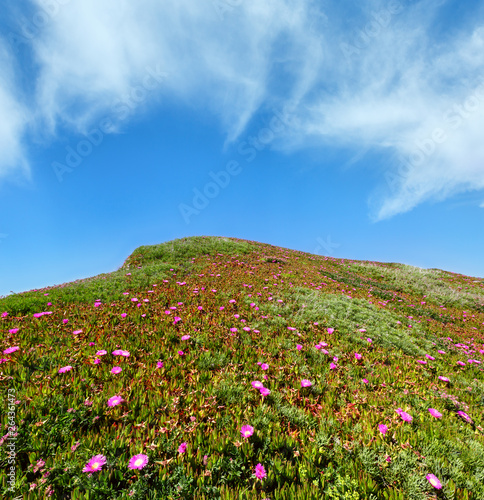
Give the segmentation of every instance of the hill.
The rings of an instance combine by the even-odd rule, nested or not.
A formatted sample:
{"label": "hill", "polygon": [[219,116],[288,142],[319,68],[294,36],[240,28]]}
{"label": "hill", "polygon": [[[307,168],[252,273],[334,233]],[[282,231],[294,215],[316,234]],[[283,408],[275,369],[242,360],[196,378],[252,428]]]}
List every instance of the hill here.
{"label": "hill", "polygon": [[484,499],[484,280],[435,269],[425,270],[405,265],[329,258],[233,238],[197,237],[137,248],[117,272],[0,299],[0,375],[2,399],[0,446],[0,492],[3,498],[141,499],[164,498],[355,499]]}

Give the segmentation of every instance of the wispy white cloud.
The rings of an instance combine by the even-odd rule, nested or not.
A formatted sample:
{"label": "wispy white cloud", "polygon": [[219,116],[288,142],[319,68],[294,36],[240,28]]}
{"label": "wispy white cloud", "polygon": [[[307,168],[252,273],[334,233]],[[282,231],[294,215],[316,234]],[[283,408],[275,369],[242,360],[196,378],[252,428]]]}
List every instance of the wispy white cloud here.
{"label": "wispy white cloud", "polygon": [[[145,0],[137,3],[126,0],[73,0],[63,3],[30,41],[36,81],[33,111],[27,113],[12,88],[15,75],[2,69],[0,84],[0,108],[14,118],[0,127],[0,145],[9,144],[0,167],[0,175],[26,162],[23,140],[28,123],[34,132],[55,136],[65,127],[83,133],[116,102],[140,82],[149,67],[159,67],[167,76],[158,95],[218,115],[229,144],[237,139],[257,113],[290,101],[299,124],[273,142],[272,147],[289,150],[316,144],[326,147],[340,146],[351,149],[356,159],[361,151],[381,151],[384,165],[380,165],[382,183],[370,201],[374,219],[383,219],[411,209],[426,200],[444,198],[460,191],[484,189],[484,145],[480,139],[484,123],[484,79],[484,16],[479,11],[459,29],[437,34],[442,5],[450,2],[373,0],[348,10],[344,2],[329,1],[257,0],[226,1],[222,0]],[[45,1],[29,0],[34,8],[41,9]]]}
{"label": "wispy white cloud", "polygon": [[0,176],[5,175],[13,175],[17,174],[19,170],[25,175],[29,176],[28,164],[24,152],[23,137],[26,131],[29,120],[29,116],[16,89],[13,61],[7,49],[7,45],[4,41],[0,39],[0,78],[0,153]]}

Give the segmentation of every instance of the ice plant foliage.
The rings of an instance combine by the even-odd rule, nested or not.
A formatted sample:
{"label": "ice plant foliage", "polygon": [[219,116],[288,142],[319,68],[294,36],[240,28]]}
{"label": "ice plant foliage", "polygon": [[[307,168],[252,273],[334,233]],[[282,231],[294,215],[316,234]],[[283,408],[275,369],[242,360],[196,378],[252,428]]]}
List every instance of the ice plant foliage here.
{"label": "ice plant foliage", "polygon": [[[156,491],[168,498],[240,498],[250,491],[258,498],[331,498],[353,492],[369,498],[418,498],[450,494],[456,500],[484,497],[478,456],[484,444],[481,382],[484,369],[484,282],[460,275],[391,264],[369,263],[312,255],[239,240],[199,237],[136,250],[120,271],[75,284],[50,288],[47,300],[43,289],[0,299],[0,379],[15,390],[8,405],[15,409],[16,428],[0,433],[0,454],[12,436],[17,438],[17,470],[17,495],[68,498],[74,488],[90,488],[95,496],[129,498]],[[457,455],[462,464],[440,468]],[[362,464],[372,472],[363,474]],[[0,497],[5,496],[0,480]]]}

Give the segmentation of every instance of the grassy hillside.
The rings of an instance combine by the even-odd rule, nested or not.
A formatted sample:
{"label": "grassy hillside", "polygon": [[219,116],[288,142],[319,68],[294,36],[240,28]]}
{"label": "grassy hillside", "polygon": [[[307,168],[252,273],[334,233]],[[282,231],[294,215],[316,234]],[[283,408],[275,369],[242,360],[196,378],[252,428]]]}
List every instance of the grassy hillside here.
{"label": "grassy hillside", "polygon": [[0,444],[0,494],[1,498],[144,499],[393,499],[484,499],[484,280],[438,270],[424,270],[404,265],[334,259],[236,239],[201,237],[138,248],[118,271],[78,282],[0,298],[0,387],[2,398]]}

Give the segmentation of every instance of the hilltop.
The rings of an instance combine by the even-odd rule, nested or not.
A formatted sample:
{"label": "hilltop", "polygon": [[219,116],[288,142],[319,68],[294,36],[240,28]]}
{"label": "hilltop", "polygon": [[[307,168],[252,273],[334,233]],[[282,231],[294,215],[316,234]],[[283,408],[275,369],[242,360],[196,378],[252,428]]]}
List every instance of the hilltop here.
{"label": "hilltop", "polygon": [[[183,498],[358,499],[484,498],[484,280],[435,269],[426,270],[395,263],[381,263],[324,257],[235,238],[193,237],[136,249],[118,271],[71,283],[0,298],[0,387],[10,413],[0,411],[2,428],[17,427],[0,438],[0,494],[4,497],[45,498]],[[15,451],[15,486],[4,471],[11,467],[8,445],[13,443]]]}

